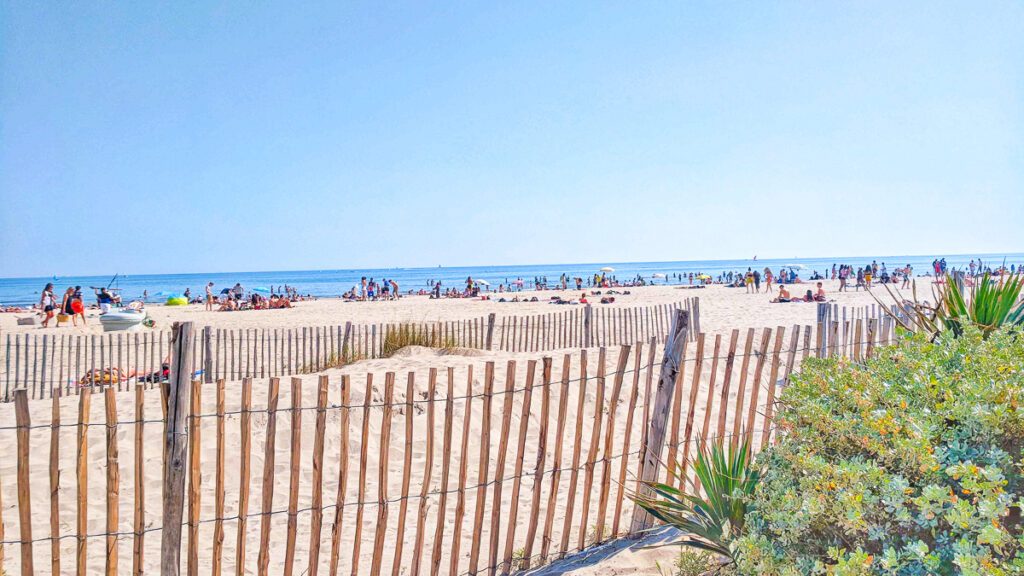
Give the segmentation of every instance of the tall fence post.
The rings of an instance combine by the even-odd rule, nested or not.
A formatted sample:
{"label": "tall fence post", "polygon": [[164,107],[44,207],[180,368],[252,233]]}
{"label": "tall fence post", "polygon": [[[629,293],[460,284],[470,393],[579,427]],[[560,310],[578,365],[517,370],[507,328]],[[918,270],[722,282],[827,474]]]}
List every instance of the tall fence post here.
{"label": "tall fence post", "polygon": [[352,330],[352,324],[349,320],[345,325],[341,351],[342,358],[342,362],[346,362],[350,359],[349,347],[349,343],[350,337]]}
{"label": "tall fence post", "polygon": [[592,307],[588,303],[584,309],[584,347],[588,349],[591,345],[591,327]]}
{"label": "tall fence post", "polygon": [[[661,452],[664,444],[667,423],[678,372],[682,364],[684,344],[688,337],[688,328],[689,314],[684,310],[677,308],[671,330],[666,340],[665,349],[649,428],[650,430],[640,478],[639,492],[643,497],[653,494],[647,485],[657,478]],[[653,518],[638,505],[634,510],[630,530],[631,536],[646,528]]]}
{"label": "tall fence post", "polygon": [[203,328],[204,358],[204,382],[209,383],[213,383],[213,359],[212,336],[212,329],[209,325]]}
{"label": "tall fence post", "polygon": [[488,316],[487,324],[486,341],[486,350],[492,350],[492,342],[493,332],[495,324],[496,314],[491,312]]}
{"label": "tall fence post", "polygon": [[161,576],[178,576],[180,571],[180,553],[186,470],[185,456],[187,443],[186,420],[186,406],[189,400],[189,386],[193,369],[192,346],[194,338],[192,322],[174,323],[171,344],[172,351],[167,392],[167,409],[165,425],[164,446],[163,508],[161,552]]}
{"label": "tall fence post", "polygon": [[831,309],[830,304],[823,302],[819,302],[817,305],[817,323],[821,339],[820,346],[817,352],[819,357],[822,357],[829,344],[828,331],[823,329],[829,325],[828,321]]}

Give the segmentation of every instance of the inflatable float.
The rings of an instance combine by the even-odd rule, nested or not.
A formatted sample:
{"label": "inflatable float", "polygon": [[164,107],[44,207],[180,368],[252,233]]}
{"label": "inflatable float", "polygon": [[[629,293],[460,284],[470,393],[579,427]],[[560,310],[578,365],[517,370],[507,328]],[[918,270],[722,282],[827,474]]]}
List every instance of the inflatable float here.
{"label": "inflatable float", "polygon": [[146,311],[142,308],[124,308],[111,311],[105,314],[100,315],[99,319],[105,332],[128,330],[138,330],[142,325],[146,318]]}

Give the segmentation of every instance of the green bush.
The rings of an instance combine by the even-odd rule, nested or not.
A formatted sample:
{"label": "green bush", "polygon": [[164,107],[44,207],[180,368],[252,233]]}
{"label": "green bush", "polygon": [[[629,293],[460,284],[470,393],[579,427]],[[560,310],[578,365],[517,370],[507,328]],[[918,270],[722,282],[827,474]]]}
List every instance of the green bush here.
{"label": "green bush", "polygon": [[948,330],[929,343],[927,334],[912,336],[897,347],[879,349],[876,357],[859,366],[842,359],[808,360],[782,396],[777,422],[783,433],[778,444],[760,455],[766,469],[747,512],[745,533],[732,546],[741,574],[897,574],[1024,574],[1024,539],[1021,516],[1024,422],[1024,340],[1002,330],[984,339],[980,330],[968,325],[958,339]]}

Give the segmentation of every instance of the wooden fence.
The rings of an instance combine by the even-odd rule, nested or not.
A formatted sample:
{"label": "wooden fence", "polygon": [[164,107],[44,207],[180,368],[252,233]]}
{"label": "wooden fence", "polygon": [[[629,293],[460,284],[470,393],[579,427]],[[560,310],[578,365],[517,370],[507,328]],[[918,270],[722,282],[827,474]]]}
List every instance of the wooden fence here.
{"label": "wooden fence", "polygon": [[[589,306],[559,307],[557,312],[528,316],[490,316],[449,322],[359,325],[349,322],[342,325],[278,329],[238,329],[202,328],[194,341],[195,372],[206,384],[221,379],[261,378],[310,373],[356,360],[389,355],[395,348],[408,343],[522,352],[538,352],[572,348],[609,346],[653,340],[663,342],[675,310],[688,311],[690,335],[700,332],[699,300],[694,296],[678,303],[628,308]],[[160,372],[170,353],[170,331],[146,331],[96,335],[6,334],[1,360],[0,401],[10,401],[14,389],[27,388],[31,399],[45,398],[48,390],[72,391],[78,383],[115,384],[122,390],[140,381],[161,382]]]}
{"label": "wooden fence", "polygon": [[0,460],[0,524],[0,570],[31,575],[36,565],[44,572],[85,574],[131,572],[239,574],[505,574],[528,569],[644,528],[652,521],[627,498],[641,477],[681,484],[671,472],[693,480],[682,456],[712,441],[750,439],[754,452],[773,441],[776,396],[807,357],[847,354],[856,361],[894,338],[892,327],[869,322],[854,341],[821,346],[832,325],[765,328],[689,338],[685,328],[672,330],[664,349],[654,341],[520,361],[414,368],[405,373],[291,377],[283,394],[281,378],[207,383],[188,379],[193,362],[190,326],[176,337],[171,380],[160,390],[136,385],[133,403],[106,386],[95,407],[89,386],[78,396],[51,396],[51,402],[31,402],[24,388],[15,392],[15,403],[0,406],[0,443],[18,457]]}

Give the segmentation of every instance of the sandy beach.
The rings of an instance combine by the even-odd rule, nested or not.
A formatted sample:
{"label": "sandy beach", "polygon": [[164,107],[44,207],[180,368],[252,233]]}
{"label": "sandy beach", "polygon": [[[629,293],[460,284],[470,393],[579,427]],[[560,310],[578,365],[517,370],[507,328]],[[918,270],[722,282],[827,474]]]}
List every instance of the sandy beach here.
{"label": "sandy beach", "polygon": [[[203,305],[173,306],[151,304],[145,309],[161,328],[167,329],[174,321],[192,321],[197,326],[232,329],[247,328],[286,328],[354,323],[405,322],[422,322],[479,318],[490,313],[501,315],[525,315],[558,312],[579,306],[557,306],[547,303],[552,297],[579,298],[580,291],[547,290],[489,295],[491,300],[467,299],[448,299],[432,300],[425,296],[404,296],[398,301],[348,302],[338,299],[323,299],[295,303],[293,309],[221,312],[206,312]],[[653,286],[612,289],[618,292],[630,291],[628,295],[614,294],[615,302],[611,304],[596,304],[600,298],[587,293],[593,306],[611,309],[678,302],[693,296],[700,297],[702,330],[714,333],[726,332],[734,328],[743,328],[814,323],[815,305],[807,303],[772,304],[768,300],[778,294],[768,295],[763,285],[760,293],[749,294],[742,288],[711,285],[700,289],[688,289],[672,286]],[[88,310],[89,325],[76,327],[67,322],[58,329],[53,321],[48,328],[17,325],[17,318],[31,315],[20,313],[0,313],[0,333],[98,334],[103,332],[97,320],[99,310]],[[823,281],[829,301],[851,307],[876,304],[867,291],[838,292],[839,281]],[[798,296],[816,286],[812,283],[790,285],[792,294]],[[930,293],[930,277],[917,278],[919,293]],[[526,300],[537,296],[538,302],[497,302],[501,296],[510,300],[514,295]],[[884,290],[877,289],[884,302],[888,299]]]}
{"label": "sandy beach", "polygon": [[[439,351],[411,346],[390,358],[365,360],[324,372],[328,379],[323,490],[324,504],[333,505],[339,480],[342,401],[340,387],[342,374],[351,377],[347,503],[357,502],[362,422],[368,414],[364,518],[361,523],[363,551],[356,563],[364,570],[371,566],[366,540],[375,530],[381,464],[387,462],[389,500],[403,493],[405,407],[412,374],[411,499],[394,501],[385,536],[385,570],[397,553],[402,567],[413,561],[411,545],[396,551],[399,502],[408,502],[404,540],[411,540],[419,527],[419,495],[425,475],[428,448],[427,407],[433,405],[433,460],[424,509],[426,543],[432,543],[440,492],[458,487],[454,473],[447,487],[440,486],[447,369],[452,368],[453,413],[450,470],[459,470],[461,436],[467,408],[462,397],[481,392],[487,362],[494,362],[494,391],[504,390],[509,361],[516,361],[516,386],[521,386],[531,361],[536,363],[535,383],[541,383],[541,357],[553,357],[552,378],[558,381],[568,352],[572,382],[568,392],[562,487],[556,494],[553,550],[558,551],[562,533],[569,534],[569,553],[592,540],[598,496],[591,497],[588,525],[578,526],[585,464],[576,469],[580,486],[571,522],[563,527],[570,495],[563,490],[568,481],[572,431],[579,420],[584,432],[577,448],[583,455],[612,446],[608,463],[616,478],[623,453],[628,456],[629,479],[636,473],[649,349],[629,355],[622,393],[614,415],[618,425],[610,439],[590,436],[598,401],[594,387],[599,351],[589,349],[588,384],[579,410],[579,351],[565,350],[546,353],[489,352],[478,350]],[[331,322],[420,321],[478,317],[491,312],[528,314],[563,308],[543,303],[429,299],[413,296],[396,302],[347,303],[337,300],[301,301],[291,310],[208,313],[199,306],[150,308],[158,322],[186,321],[223,327],[283,327]],[[299,450],[289,451],[292,412],[277,413],[274,497],[269,558],[271,574],[284,569],[291,453],[300,465],[297,558],[309,557],[317,375],[305,375],[298,382],[302,404]],[[746,294],[742,289],[713,286],[695,291],[664,287],[633,288],[609,307],[670,303],[693,295],[701,298],[702,329],[712,335],[737,329],[813,324],[817,307],[808,303],[771,304],[766,294]],[[225,511],[224,571],[234,572],[238,526],[241,381],[225,383]],[[135,398],[131,392],[115,393],[120,472],[119,559],[123,567],[131,566],[134,486]],[[73,573],[76,525],[76,445],[78,426],[61,427],[58,434],[60,481],[57,489],[62,573]],[[528,471],[537,460],[541,410],[539,390],[522,420],[524,397],[519,387],[512,397],[509,446],[505,447],[502,511],[511,504],[513,465],[521,455]],[[87,470],[88,534],[105,533],[107,460],[104,455],[104,395],[97,393],[91,399]],[[147,529],[159,528],[162,422],[159,392],[146,390],[143,405],[142,464]],[[214,481],[217,417],[201,417],[201,490],[198,558],[204,565],[210,561],[215,528]],[[252,415],[251,469],[247,535],[246,573],[256,573],[268,416],[257,412]],[[480,404],[474,404],[468,430],[467,485],[458,572],[466,570],[472,545],[480,438],[483,433]],[[30,433],[30,473],[32,478],[48,478],[53,403],[49,399],[28,402],[33,428]],[[17,539],[19,533],[13,503],[17,501],[15,458],[0,461],[0,484],[4,505],[5,540]],[[395,372],[392,421],[388,454],[379,453],[384,411],[377,405],[364,412],[363,403],[379,404],[385,400],[385,374]],[[32,491],[33,533],[36,538],[49,533],[49,494],[42,483]],[[340,544],[342,566],[349,566],[356,535],[355,505],[345,507]],[[500,394],[493,402],[488,467],[493,471],[502,452],[498,437],[505,403]],[[15,446],[14,404],[0,405],[0,444]],[[866,292],[834,293],[834,283],[825,283],[831,299],[843,306],[868,306],[875,301]],[[72,395],[56,401],[62,424],[78,422],[81,398]],[[103,569],[104,537],[89,538],[87,562],[91,573]],[[480,566],[487,566],[493,494],[488,484]],[[532,476],[524,473],[519,498],[519,522],[524,524],[534,486]],[[269,378],[252,381],[253,410],[267,409]],[[158,561],[159,530],[147,534],[143,562],[152,569]],[[324,512],[321,559],[325,564],[330,553],[333,508]],[[202,385],[202,414],[213,414],[217,401],[215,384]],[[453,538],[455,495],[451,492],[442,522],[448,543]],[[557,385],[551,387],[547,434],[553,435],[560,398]],[[625,443],[628,391],[635,385],[637,394],[628,447]],[[292,406],[291,378],[281,378],[280,409]],[[438,370],[437,403],[426,402],[431,368]],[[50,542],[39,542],[33,551],[38,566],[48,562]],[[702,430],[707,410],[702,399],[694,408],[695,430]],[[523,454],[516,454],[516,439],[522,422],[528,421]],[[4,331],[39,333],[40,328],[15,326],[5,314]],[[608,348],[605,369],[614,373],[619,347]],[[652,565],[630,559],[635,550],[619,552],[623,566]],[[522,554],[525,526],[513,535],[513,551]],[[97,331],[96,323],[86,328],[49,328],[49,332]],[[706,366],[700,381],[700,397],[707,393],[710,377]],[[448,573],[450,547],[441,549],[442,573]],[[506,533],[503,522],[498,559],[504,557]],[[10,547],[5,566],[17,561],[16,546]],[[549,438],[545,457],[552,468],[553,441]],[[656,375],[662,352],[660,345],[652,358]],[[558,292],[523,293],[545,300]],[[542,494],[549,489],[550,470],[541,483]],[[607,378],[605,394],[610,394],[614,378]],[[733,427],[733,414],[727,414],[726,430]],[[746,370],[752,384],[755,361]],[[703,357],[713,355],[709,339]],[[691,344],[687,355],[692,361],[696,348]],[[734,386],[729,398],[735,403],[738,392]],[[670,562],[674,552],[658,555]]]}

